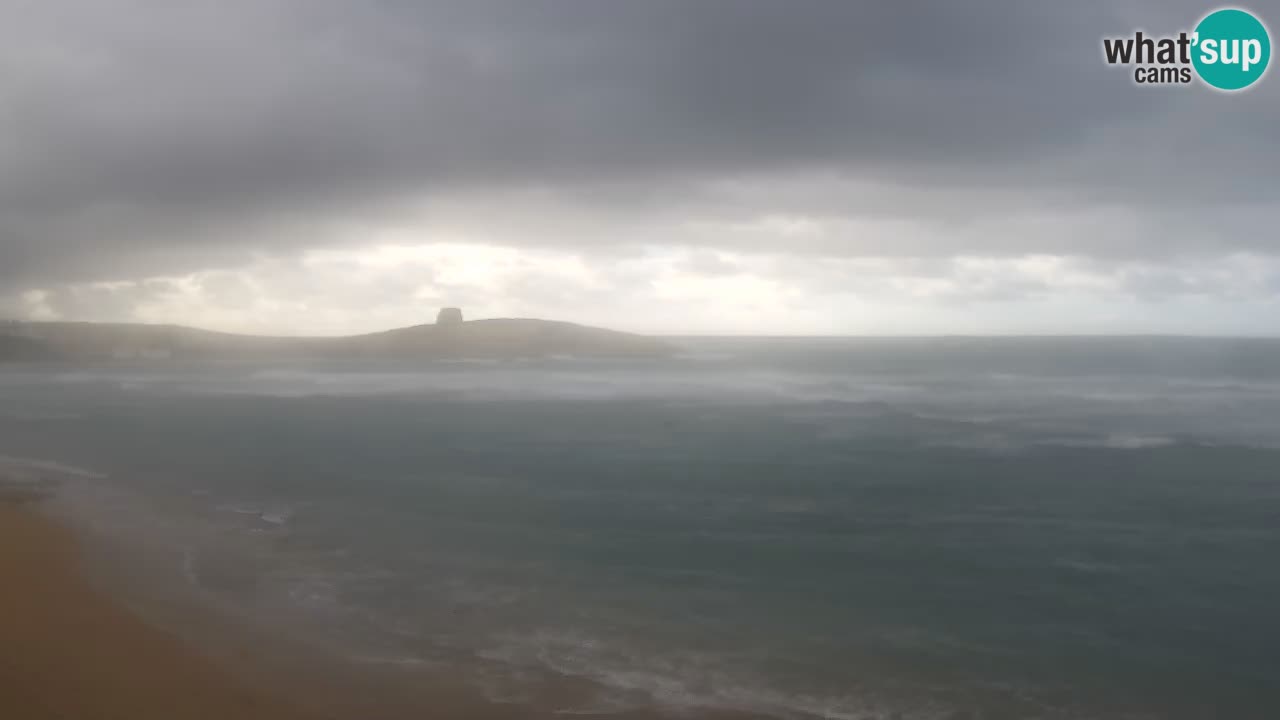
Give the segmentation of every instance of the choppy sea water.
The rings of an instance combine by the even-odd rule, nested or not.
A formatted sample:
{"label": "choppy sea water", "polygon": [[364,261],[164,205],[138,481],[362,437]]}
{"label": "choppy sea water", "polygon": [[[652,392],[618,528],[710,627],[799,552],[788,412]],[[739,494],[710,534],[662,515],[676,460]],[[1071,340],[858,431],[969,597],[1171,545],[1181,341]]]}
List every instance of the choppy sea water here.
{"label": "choppy sea water", "polygon": [[599,690],[569,712],[729,708],[783,717],[870,718],[1275,718],[1280,710],[1280,342],[1158,339],[936,340],[686,340],[681,357],[650,361],[453,362],[418,365],[6,367],[0,370],[0,453],[47,463],[26,466],[59,479],[59,501],[89,525],[145,538],[164,552],[171,574],[223,609],[298,632],[362,664],[459,668],[495,699],[519,703],[536,683],[560,676],[589,679]]}

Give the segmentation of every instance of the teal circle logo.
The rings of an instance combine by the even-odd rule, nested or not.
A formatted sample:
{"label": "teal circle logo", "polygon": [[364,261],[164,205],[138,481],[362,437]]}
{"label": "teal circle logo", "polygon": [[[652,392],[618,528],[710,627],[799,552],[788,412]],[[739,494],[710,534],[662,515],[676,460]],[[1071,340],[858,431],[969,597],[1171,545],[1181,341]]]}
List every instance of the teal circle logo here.
{"label": "teal circle logo", "polygon": [[1265,72],[1270,58],[1270,39],[1266,28],[1260,20],[1250,13],[1240,9],[1228,8],[1214,11],[1201,20],[1195,30],[1192,62],[1200,78],[1212,87],[1228,91],[1240,90],[1248,87],[1260,79]]}

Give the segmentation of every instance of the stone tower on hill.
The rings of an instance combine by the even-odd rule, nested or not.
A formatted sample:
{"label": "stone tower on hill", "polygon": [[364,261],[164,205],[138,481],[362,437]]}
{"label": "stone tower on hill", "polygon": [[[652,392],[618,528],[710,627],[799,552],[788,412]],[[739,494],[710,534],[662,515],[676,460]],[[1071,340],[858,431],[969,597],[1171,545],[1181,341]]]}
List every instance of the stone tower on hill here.
{"label": "stone tower on hill", "polygon": [[461,309],[456,307],[444,307],[437,313],[436,325],[456,325],[463,323],[463,317]]}

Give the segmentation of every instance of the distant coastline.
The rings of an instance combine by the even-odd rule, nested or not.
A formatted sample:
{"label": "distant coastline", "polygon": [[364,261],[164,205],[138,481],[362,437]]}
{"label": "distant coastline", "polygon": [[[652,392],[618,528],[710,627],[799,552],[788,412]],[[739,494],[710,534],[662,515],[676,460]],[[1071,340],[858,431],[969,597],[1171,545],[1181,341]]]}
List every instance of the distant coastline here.
{"label": "distant coastline", "polygon": [[460,357],[511,359],[527,357],[568,356],[607,357],[650,357],[670,355],[674,348],[660,339],[560,321],[512,318],[463,321],[460,316],[443,313],[439,322],[358,335],[335,337],[298,337],[239,335],[175,325],[73,322],[7,322],[0,325],[0,362],[85,361],[253,360],[403,360]]}

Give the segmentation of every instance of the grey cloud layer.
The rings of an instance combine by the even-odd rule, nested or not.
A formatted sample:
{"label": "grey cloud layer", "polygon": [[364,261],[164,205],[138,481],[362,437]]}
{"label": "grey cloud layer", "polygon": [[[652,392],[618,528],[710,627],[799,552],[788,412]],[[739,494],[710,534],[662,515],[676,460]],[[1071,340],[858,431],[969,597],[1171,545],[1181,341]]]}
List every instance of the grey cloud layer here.
{"label": "grey cloud layer", "polygon": [[[1185,29],[1206,9],[1194,3],[850,2],[719,0],[409,2],[405,0],[64,1],[0,0],[0,289],[71,280],[118,279],[236,264],[254,253],[282,252],[351,237],[410,203],[459,227],[501,232],[508,243],[597,245],[636,240],[625,228],[722,227],[775,213],[823,218],[826,231],[787,241],[797,250],[837,254],[979,255],[1077,251],[1091,256],[1276,250],[1265,223],[1279,190],[1280,106],[1275,78],[1237,98],[1197,88],[1138,88],[1099,59],[1102,34]],[[778,245],[778,238],[728,230],[680,235],[676,240],[714,245]],[[493,225],[509,194],[531,192],[538,203]],[[901,232],[858,224],[868,217],[921,225]],[[581,232],[559,232],[556,216],[569,216]]]}

